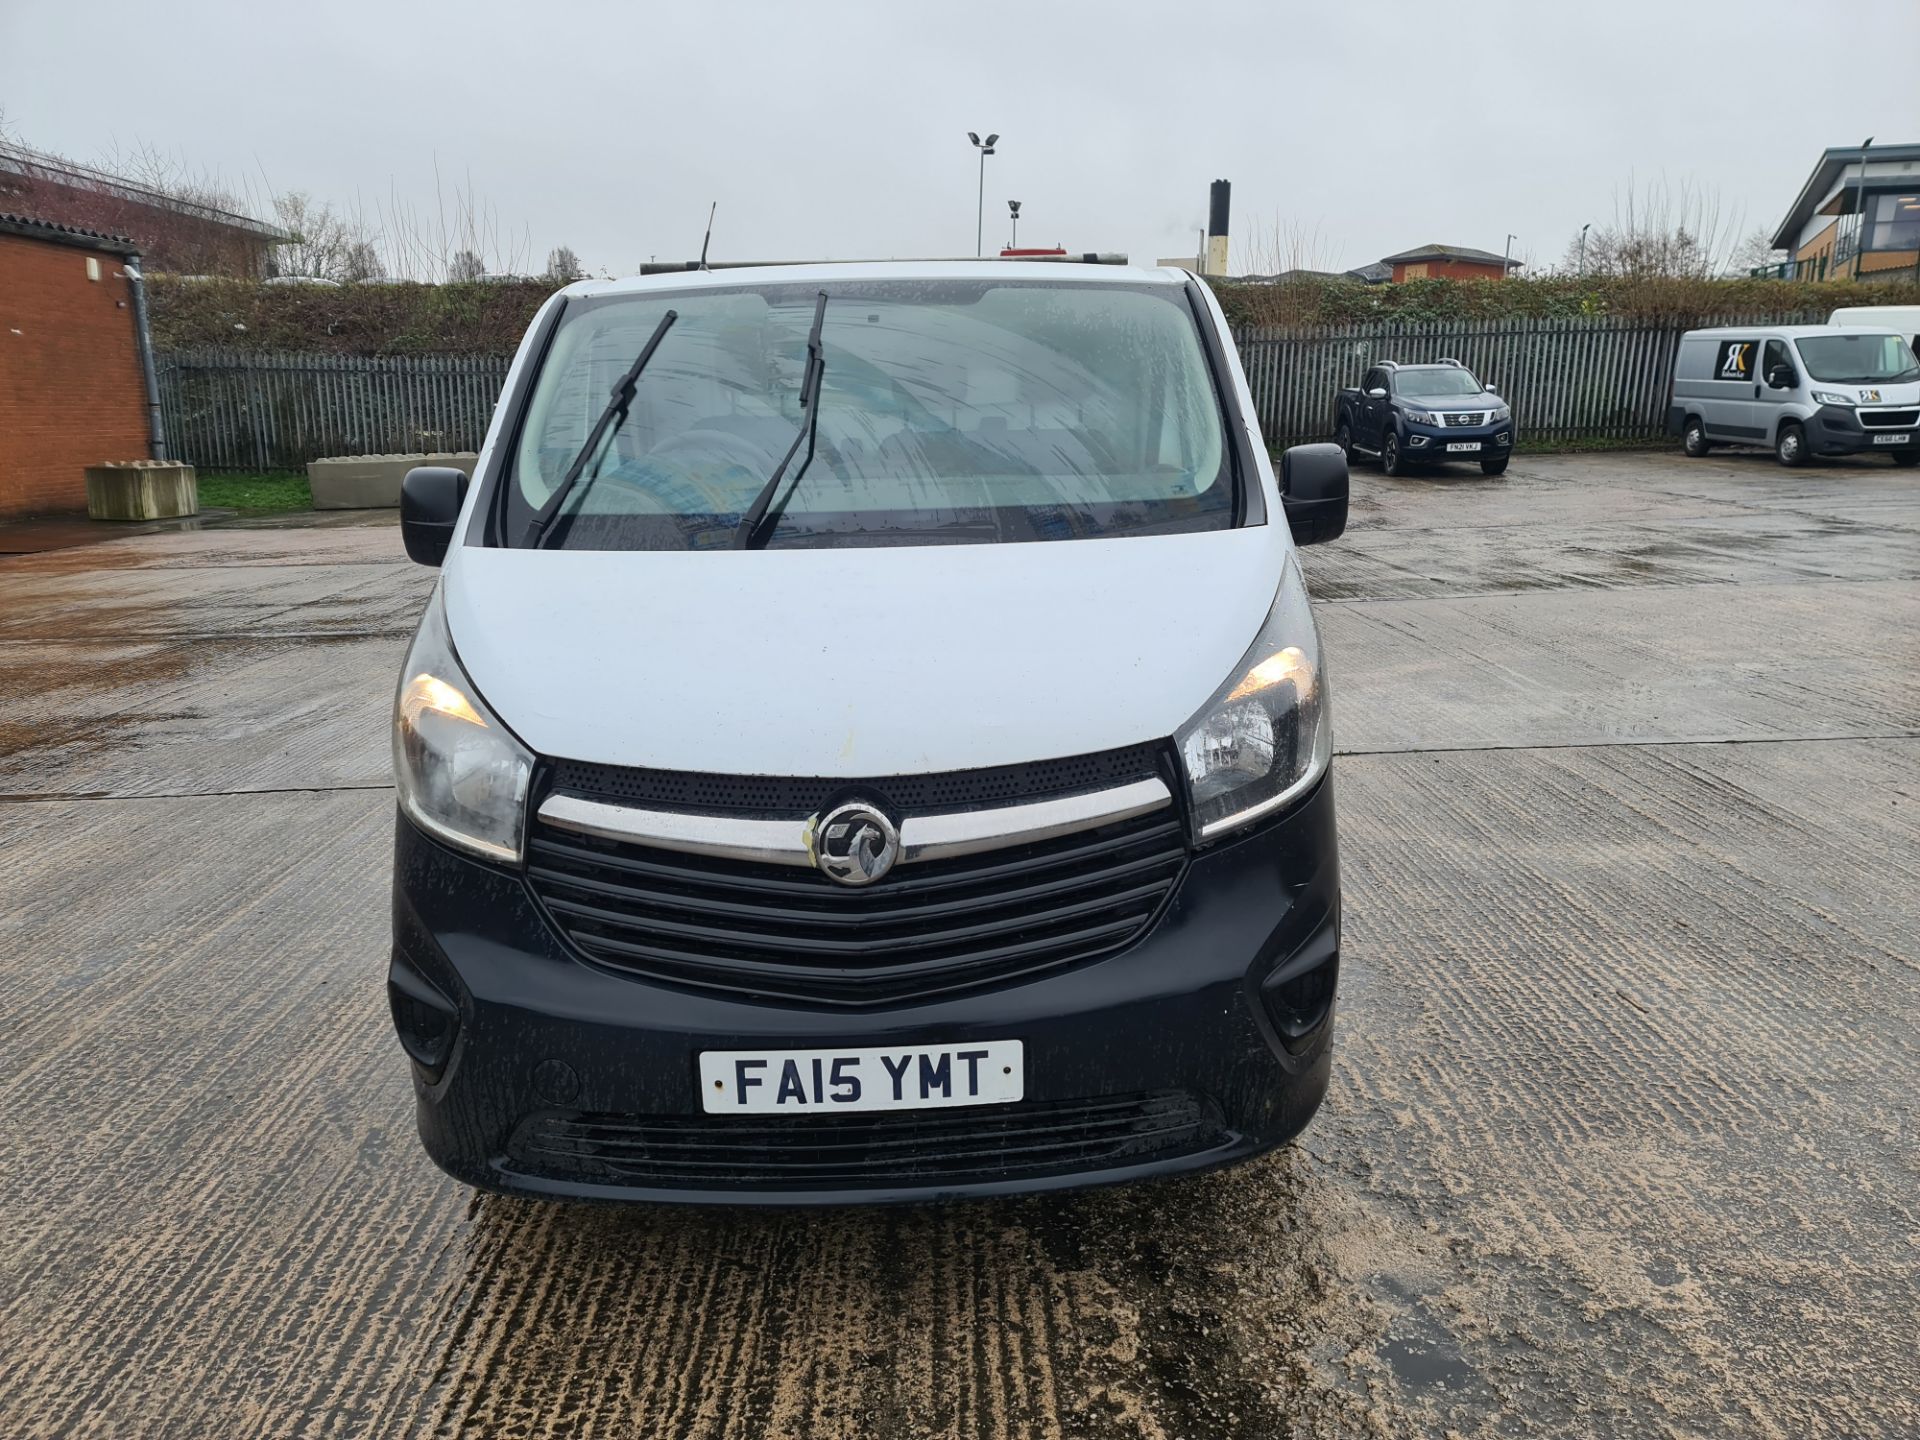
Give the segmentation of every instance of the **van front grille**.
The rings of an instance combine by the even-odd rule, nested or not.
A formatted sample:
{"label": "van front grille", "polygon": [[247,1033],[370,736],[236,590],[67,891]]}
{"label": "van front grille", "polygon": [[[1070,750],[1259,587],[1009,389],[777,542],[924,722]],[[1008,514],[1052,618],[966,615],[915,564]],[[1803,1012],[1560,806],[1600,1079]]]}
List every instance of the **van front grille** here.
{"label": "van front grille", "polygon": [[1920,424],[1920,409],[1859,410],[1859,417],[1863,426],[1869,428],[1906,428]]}
{"label": "van front grille", "polygon": [[1188,863],[1185,827],[1176,810],[1170,807],[1075,834],[958,858],[902,865],[877,884],[858,889],[837,885],[811,869],[705,857],[534,824],[528,846],[528,881],[560,930],[585,955],[604,966],[647,977],[751,998],[856,1007],[922,1000],[1028,977],[1111,954],[1131,944],[1154,922]]}
{"label": "van front grille", "polygon": [[1085,1174],[1208,1149],[1228,1138],[1211,1104],[1183,1091],[996,1106],[871,1114],[802,1116],[654,1116],[623,1114],[537,1115],[522,1123],[509,1145],[506,1163],[515,1172],[548,1178],[681,1189],[796,1190],[987,1183],[1029,1176]]}

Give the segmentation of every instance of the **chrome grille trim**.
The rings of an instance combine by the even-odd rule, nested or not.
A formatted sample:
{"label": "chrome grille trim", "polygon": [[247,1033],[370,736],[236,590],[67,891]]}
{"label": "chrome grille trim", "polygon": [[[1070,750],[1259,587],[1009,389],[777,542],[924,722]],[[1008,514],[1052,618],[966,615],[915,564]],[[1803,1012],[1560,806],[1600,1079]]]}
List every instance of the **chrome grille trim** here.
{"label": "chrome grille trim", "polygon": [[1172,796],[1166,784],[1156,777],[1101,791],[995,809],[907,817],[901,825],[902,862],[960,857],[1001,848],[1053,839],[1147,814],[1172,804]]}
{"label": "chrome grille trim", "polygon": [[741,861],[810,867],[813,862],[806,845],[804,822],[762,820],[620,806],[565,793],[553,793],[539,806],[538,819],[556,828],[615,841],[627,841],[679,852]]}
{"label": "chrome grille trim", "polygon": [[[1144,815],[1171,805],[1173,797],[1163,779],[1149,778],[1107,789],[1011,806],[905,817],[901,823],[902,863],[954,858],[1053,839]],[[550,795],[539,807],[538,820],[561,830],[684,853],[746,862],[812,867],[807,821],[757,819],[621,806],[562,792]]]}

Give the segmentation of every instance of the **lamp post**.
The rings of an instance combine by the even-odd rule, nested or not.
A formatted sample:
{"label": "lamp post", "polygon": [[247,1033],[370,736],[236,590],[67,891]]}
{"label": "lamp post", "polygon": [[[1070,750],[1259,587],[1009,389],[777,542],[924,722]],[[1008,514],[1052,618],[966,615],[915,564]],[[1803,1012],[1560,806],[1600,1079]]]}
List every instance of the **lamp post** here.
{"label": "lamp post", "polygon": [[989,134],[983,142],[976,132],[968,132],[968,139],[980,153],[979,189],[977,203],[976,244],[976,256],[984,255],[983,241],[984,195],[984,163],[986,158],[995,153],[994,147],[999,137],[997,134]]}
{"label": "lamp post", "polygon": [[1588,233],[1592,222],[1588,222],[1582,226],[1580,233],[1577,271],[1578,275],[1584,275],[1584,255]]}
{"label": "lamp post", "polygon": [[1506,237],[1506,246],[1503,259],[1503,270],[1502,279],[1509,278],[1511,269],[1511,242],[1516,236],[1510,233]]}
{"label": "lamp post", "polygon": [[1853,265],[1853,278],[1858,279],[1861,272],[1862,253],[1866,236],[1867,210],[1867,156],[1874,137],[1869,136],[1861,144],[1860,199],[1859,218],[1856,225]]}
{"label": "lamp post", "polygon": [[1017,200],[1008,200],[1011,219],[1011,236],[1009,249],[1017,249],[1017,227],[1020,216],[1021,202]]}

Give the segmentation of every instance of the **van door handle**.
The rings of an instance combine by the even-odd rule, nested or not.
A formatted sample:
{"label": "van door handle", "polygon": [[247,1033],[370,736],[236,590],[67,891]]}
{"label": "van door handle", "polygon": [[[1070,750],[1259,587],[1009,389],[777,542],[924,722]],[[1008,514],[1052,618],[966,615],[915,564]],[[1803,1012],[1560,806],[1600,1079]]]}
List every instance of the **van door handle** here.
{"label": "van door handle", "polygon": [[1754,386],[1754,390],[1753,394],[1755,399],[1761,398],[1762,387],[1757,382]]}

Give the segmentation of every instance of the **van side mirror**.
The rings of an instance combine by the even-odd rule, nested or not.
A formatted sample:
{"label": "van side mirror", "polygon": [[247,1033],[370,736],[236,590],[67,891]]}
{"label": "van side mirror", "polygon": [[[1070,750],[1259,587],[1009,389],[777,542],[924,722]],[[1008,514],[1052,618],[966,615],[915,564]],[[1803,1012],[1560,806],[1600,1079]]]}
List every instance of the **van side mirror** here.
{"label": "van side mirror", "polygon": [[1296,545],[1321,543],[1338,538],[1344,531],[1348,515],[1349,477],[1346,456],[1336,444],[1320,443],[1292,446],[1281,455],[1280,480],[1283,507]]}
{"label": "van side mirror", "polygon": [[425,565],[440,566],[448,549],[469,482],[466,472],[449,467],[423,466],[408,470],[401,487],[401,526],[403,542],[410,559]]}
{"label": "van side mirror", "polygon": [[1767,374],[1767,383],[1769,387],[1779,389],[1791,389],[1797,384],[1797,376],[1791,367],[1783,364],[1774,366]]}
{"label": "van side mirror", "polygon": [[1375,387],[1370,389],[1366,392],[1369,397],[1374,398],[1386,398],[1388,392],[1383,387]]}

